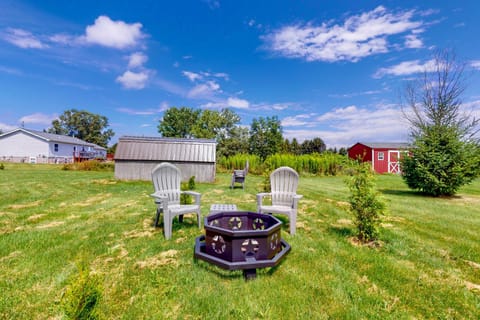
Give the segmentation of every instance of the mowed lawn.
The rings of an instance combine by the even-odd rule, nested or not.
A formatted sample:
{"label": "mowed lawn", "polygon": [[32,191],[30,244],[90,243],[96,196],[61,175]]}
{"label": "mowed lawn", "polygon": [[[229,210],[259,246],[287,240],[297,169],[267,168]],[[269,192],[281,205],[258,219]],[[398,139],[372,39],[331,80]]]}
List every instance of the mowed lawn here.
{"label": "mowed lawn", "polygon": [[[348,193],[343,177],[301,177],[298,193],[304,194],[299,210],[296,236],[288,235],[288,220],[283,218],[282,236],[293,248],[278,267],[259,270],[254,281],[245,281],[241,271],[225,271],[202,261],[193,261],[194,240],[204,231],[198,229],[193,215],[187,215],[182,225],[175,220],[172,240],[166,241],[163,236],[163,228],[152,228],[155,206],[149,194],[154,190],[150,182],[116,181],[112,172],[63,171],[58,165],[5,164],[5,169],[0,171],[0,319],[64,319],[62,299],[66,288],[78,272],[78,264],[83,263],[101,280],[102,296],[98,306],[100,314],[107,319],[418,319],[480,319],[480,180],[466,187],[454,198],[428,198],[409,191],[400,177],[386,175],[377,177],[377,186],[388,207],[381,231],[381,247],[356,246],[352,238],[355,232],[347,207]],[[212,203],[234,203],[242,210],[256,211],[256,193],[262,191],[263,176],[247,176],[245,189],[229,189],[230,174],[219,173],[214,184],[197,184],[196,190],[202,193],[202,215],[206,216]]]}

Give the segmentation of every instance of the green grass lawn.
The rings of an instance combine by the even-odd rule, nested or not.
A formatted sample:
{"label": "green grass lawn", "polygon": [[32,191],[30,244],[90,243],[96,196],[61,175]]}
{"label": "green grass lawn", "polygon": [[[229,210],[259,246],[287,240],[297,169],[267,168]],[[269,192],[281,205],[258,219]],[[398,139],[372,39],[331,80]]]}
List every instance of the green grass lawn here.
{"label": "green grass lawn", "polygon": [[[202,261],[193,261],[194,239],[204,231],[198,229],[193,215],[187,215],[182,225],[174,220],[172,240],[165,241],[162,228],[152,228],[155,209],[153,199],[148,196],[154,190],[150,182],[115,181],[112,172],[62,171],[60,166],[47,165],[5,164],[5,170],[0,170],[0,319],[63,319],[62,296],[78,270],[78,263],[85,263],[102,282],[102,298],[99,304],[100,314],[107,319],[410,319],[480,319],[480,179],[463,188],[455,198],[428,198],[409,191],[399,176],[378,176],[377,185],[390,211],[382,223],[380,248],[358,247],[351,240],[355,233],[347,207],[347,190],[342,177],[301,177],[299,191],[304,197],[300,203],[296,236],[289,236],[287,224],[282,227],[282,236],[293,248],[278,267],[258,270],[256,280],[245,282],[241,271],[225,271]],[[256,211],[255,195],[262,190],[262,177],[249,175],[244,188],[229,189],[231,175],[219,173],[214,184],[197,184],[196,190],[202,193],[202,215],[206,216],[212,203],[235,203],[240,210]]]}

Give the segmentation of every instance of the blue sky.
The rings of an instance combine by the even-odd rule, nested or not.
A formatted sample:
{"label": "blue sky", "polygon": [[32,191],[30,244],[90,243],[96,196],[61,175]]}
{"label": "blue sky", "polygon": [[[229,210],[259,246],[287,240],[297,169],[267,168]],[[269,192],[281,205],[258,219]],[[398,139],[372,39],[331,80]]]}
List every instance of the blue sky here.
{"label": "blue sky", "polygon": [[434,50],[449,48],[455,50],[458,60],[465,62],[468,86],[463,97],[464,108],[480,116],[480,44],[478,37],[480,30],[480,1],[224,1],[218,0],[200,1],[51,1],[0,0],[0,130],[7,131],[23,125],[27,128],[42,130],[51,126],[51,122],[65,110],[75,108],[106,116],[115,135],[111,142],[124,135],[159,136],[157,126],[165,110],[172,106],[218,110],[229,107],[239,115],[247,127],[254,118],[276,115],[281,120],[285,138],[301,140],[319,137],[330,147],[350,146],[359,141],[379,142],[408,141],[408,125],[402,120],[399,97],[406,82],[418,76],[429,64]]}

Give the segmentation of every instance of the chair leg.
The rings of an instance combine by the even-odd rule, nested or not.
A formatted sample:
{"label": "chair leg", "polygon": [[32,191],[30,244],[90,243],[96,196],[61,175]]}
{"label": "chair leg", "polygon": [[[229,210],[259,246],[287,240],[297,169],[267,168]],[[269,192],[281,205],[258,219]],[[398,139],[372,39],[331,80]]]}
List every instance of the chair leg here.
{"label": "chair leg", "polygon": [[159,216],[160,218],[161,209],[159,208],[157,208],[156,213],[154,224],[154,227],[157,227],[158,226]]}
{"label": "chair leg", "polygon": [[290,234],[293,235],[296,233],[296,215],[290,215],[289,224],[290,222]]}
{"label": "chair leg", "polygon": [[200,210],[197,211],[197,215],[198,225],[199,229],[201,229],[201,214]]}
{"label": "chair leg", "polygon": [[182,214],[183,215],[179,215],[179,222],[182,223],[183,223],[183,221],[184,215]]}
{"label": "chair leg", "polygon": [[164,233],[165,237],[167,240],[171,238],[172,234],[172,217],[166,217],[168,216],[164,214]]}

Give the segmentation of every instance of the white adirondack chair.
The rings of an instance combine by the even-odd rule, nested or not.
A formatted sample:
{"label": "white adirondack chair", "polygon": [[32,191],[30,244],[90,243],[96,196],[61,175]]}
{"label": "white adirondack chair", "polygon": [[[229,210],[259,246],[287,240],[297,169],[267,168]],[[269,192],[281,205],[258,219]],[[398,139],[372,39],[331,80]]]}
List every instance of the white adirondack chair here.
{"label": "white adirondack chair", "polygon": [[[289,167],[280,167],[273,171],[270,176],[271,192],[267,193],[261,193],[257,194],[257,210],[259,213],[282,214],[289,216],[290,234],[294,235],[296,231],[296,225],[297,211],[299,199],[304,196],[296,194],[299,178],[299,176],[296,171]],[[271,205],[263,205],[263,197],[271,196]]]}
{"label": "white adirondack chair", "polygon": [[[201,194],[193,191],[181,191],[181,174],[179,169],[175,166],[169,163],[161,163],[152,170],[152,180],[155,191],[151,196],[155,199],[155,203],[157,206],[156,216],[154,225],[157,226],[160,214],[163,213],[164,234],[166,239],[170,239],[172,235],[172,221],[175,216],[179,216],[179,221],[183,222],[183,215],[187,213],[194,213],[197,215],[198,227],[201,228],[201,223],[200,200]],[[191,195],[195,197],[195,201],[194,204],[184,205],[180,203],[180,196],[182,193]]]}

